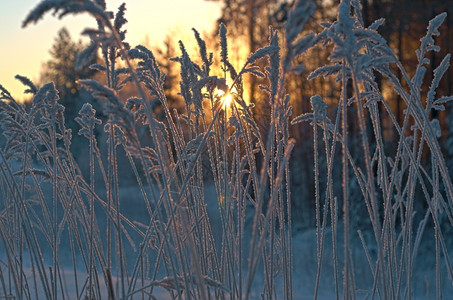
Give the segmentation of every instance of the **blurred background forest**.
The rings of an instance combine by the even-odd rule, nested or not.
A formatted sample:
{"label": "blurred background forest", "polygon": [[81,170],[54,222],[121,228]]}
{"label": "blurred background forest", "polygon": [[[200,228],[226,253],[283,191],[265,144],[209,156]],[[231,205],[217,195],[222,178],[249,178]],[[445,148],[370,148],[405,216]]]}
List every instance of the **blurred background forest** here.
{"label": "blurred background forest", "polygon": [[[438,52],[432,52],[426,82],[431,82],[434,70],[445,55],[453,51],[453,0],[361,0],[364,25],[368,26],[381,17],[386,21],[378,31],[386,39],[410,74],[414,72],[417,62],[415,50],[419,47],[420,39],[424,34],[429,20],[441,12],[447,12],[447,18],[440,30],[436,43],[442,49]],[[219,24],[224,23],[228,29],[230,53],[231,60],[237,68],[243,64],[249,54],[268,44],[269,26],[275,27],[283,36],[288,13],[294,1],[284,0],[206,0],[220,3],[223,8],[220,19],[212,27],[212,32],[204,37],[209,52],[219,52],[218,37]],[[104,77],[89,68],[79,70],[75,68],[77,54],[88,46],[72,38],[66,28],[60,29],[50,50],[51,59],[43,65],[38,86],[53,80],[60,93],[61,103],[66,107],[65,115],[68,126],[74,133],[78,131],[78,126],[74,120],[83,103],[91,102],[95,108],[99,106],[91,97],[89,93],[76,84],[77,80],[87,78],[95,78],[102,82]],[[313,134],[310,124],[300,124],[291,127],[291,134],[296,140],[296,147],[292,156],[292,186],[293,218],[298,228],[313,227],[315,222],[314,215]],[[290,96],[294,116],[311,111],[310,96],[320,94],[327,103],[336,103],[340,97],[338,87],[334,78],[307,80],[308,75],[322,65],[329,64],[326,49],[318,47],[298,59],[293,71],[286,80],[286,91]],[[178,95],[179,87],[179,65],[169,59],[179,55],[178,42],[170,35],[153,50],[161,69],[166,75],[165,90],[170,106],[181,111],[185,110],[182,98]],[[439,137],[451,173],[453,169],[453,107],[449,105],[444,112],[432,111],[432,118],[439,120],[443,135]],[[245,81],[245,98],[255,104],[255,117],[259,125],[266,122],[269,108],[266,99],[267,95],[258,88],[261,83],[256,77],[250,76]],[[317,9],[305,29],[305,34],[311,31],[317,33],[322,30],[321,23],[333,21],[336,16],[337,0],[315,0]],[[391,105],[398,122],[402,123],[405,106],[402,100],[393,92],[389,83],[375,74],[384,96]],[[385,114],[381,114],[383,128],[389,153],[397,148],[397,135]],[[452,95],[453,71],[450,67],[437,90],[439,96]],[[85,140],[75,133],[72,150],[76,159],[83,163],[78,154],[80,150],[87,146]],[[123,87],[121,99],[125,100],[138,94],[132,85]],[[355,193],[351,193],[352,210],[361,195],[358,186]],[[357,211],[356,226],[360,226],[360,215],[367,212]],[[350,128],[354,137],[355,124],[351,123]],[[192,51],[194,62],[198,54]],[[282,47],[286,38],[281,35]],[[351,111],[350,123],[355,120]],[[92,57],[92,63],[96,63],[97,57]],[[155,111],[159,114],[159,107],[155,106]],[[350,185],[357,184],[352,179]]]}

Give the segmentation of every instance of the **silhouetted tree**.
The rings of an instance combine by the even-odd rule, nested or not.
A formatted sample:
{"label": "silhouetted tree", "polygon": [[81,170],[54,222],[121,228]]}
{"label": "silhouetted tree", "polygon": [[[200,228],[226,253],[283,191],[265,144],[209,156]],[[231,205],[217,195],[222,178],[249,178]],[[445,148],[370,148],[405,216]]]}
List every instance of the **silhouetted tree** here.
{"label": "silhouetted tree", "polygon": [[91,78],[96,73],[88,66],[96,62],[97,58],[94,54],[87,66],[81,69],[76,68],[76,62],[77,56],[85,47],[81,41],[77,42],[73,41],[67,28],[64,27],[59,30],[52,46],[49,51],[51,58],[43,64],[40,81],[42,84],[53,81],[59,93],[60,101],[65,107],[65,117],[67,127],[72,129],[74,138],[72,150],[75,156],[77,155],[80,140],[77,133],[80,127],[74,120],[84,102],[92,102],[91,94],[77,84],[77,80]]}
{"label": "silhouetted tree", "polygon": [[[77,54],[83,50],[84,46],[81,41],[77,42],[73,41],[68,30],[64,27],[58,31],[57,36],[52,47],[49,52],[52,58],[44,64],[42,73],[41,74],[41,81],[44,82],[53,81],[59,92],[62,99],[69,97],[73,97],[77,95],[80,89],[77,84],[77,80],[81,79],[88,78],[94,75],[94,71],[88,68],[84,68],[79,71],[75,66]],[[96,57],[92,56],[92,63],[96,63]]]}

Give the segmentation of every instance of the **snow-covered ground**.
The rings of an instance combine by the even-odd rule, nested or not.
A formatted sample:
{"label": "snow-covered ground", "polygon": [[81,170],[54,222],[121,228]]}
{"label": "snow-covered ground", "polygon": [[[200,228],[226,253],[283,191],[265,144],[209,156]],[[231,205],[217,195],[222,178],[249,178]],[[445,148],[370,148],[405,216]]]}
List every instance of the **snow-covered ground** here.
{"label": "snow-covered ground", "polygon": [[[293,299],[313,299],[317,272],[316,229],[300,229],[294,230],[292,238],[293,270]],[[435,250],[431,244],[422,242],[417,260],[413,278],[413,291],[411,299],[432,299],[436,298],[435,271]],[[80,265],[74,271],[69,244],[64,236],[60,245],[60,264],[62,271],[60,275],[64,284],[63,289],[74,300],[87,279],[87,275],[79,257],[78,261]],[[352,241],[352,249],[356,286],[356,292],[358,299],[372,299],[373,276],[357,234],[351,233]],[[121,212],[136,224],[148,224],[148,214],[144,206],[140,191],[136,186],[124,186],[120,188]],[[330,228],[326,228],[325,243],[323,256],[321,277],[317,299],[335,299],[334,266],[331,246],[332,234]],[[214,233],[219,233],[215,238],[220,239],[222,229],[217,200],[213,184],[206,184],[205,191],[206,206]],[[342,253],[343,249],[342,228],[340,223],[337,233],[338,241],[338,263],[339,293],[342,294]],[[125,241],[125,249],[128,266],[132,267],[135,262],[140,236],[130,235],[136,244],[133,248]],[[251,295],[251,299],[260,299],[264,280],[262,274],[258,272],[255,278],[254,289]],[[443,266],[442,287],[444,295],[453,295],[453,290],[449,280],[445,266]],[[156,287],[153,294],[156,299],[171,299],[168,291],[160,287]],[[105,230],[106,222],[105,213],[100,208],[97,220],[101,232]],[[51,248],[43,249],[43,255],[49,268],[52,266]],[[370,244],[368,246],[372,255],[372,234],[364,232],[365,237]],[[6,256],[2,255],[2,272],[6,271],[7,261]],[[25,273],[30,272],[32,265],[26,263],[23,269]],[[246,219],[246,226],[250,227],[252,216],[248,215]],[[282,298],[282,291],[277,287],[278,300]],[[160,273],[155,280],[163,279],[165,275]],[[432,237],[432,232],[428,229],[425,235]],[[118,283],[116,274],[113,274],[113,281]],[[104,289],[102,299],[108,297]],[[76,272],[79,291],[76,290]],[[51,196],[50,190],[46,192],[46,188],[43,186],[46,193]],[[99,195],[103,197],[103,191],[99,191]],[[244,240],[249,240],[249,236],[245,236]],[[375,299],[380,299],[376,294]],[[34,281],[30,277],[29,282]],[[102,282],[100,286],[105,286]]]}

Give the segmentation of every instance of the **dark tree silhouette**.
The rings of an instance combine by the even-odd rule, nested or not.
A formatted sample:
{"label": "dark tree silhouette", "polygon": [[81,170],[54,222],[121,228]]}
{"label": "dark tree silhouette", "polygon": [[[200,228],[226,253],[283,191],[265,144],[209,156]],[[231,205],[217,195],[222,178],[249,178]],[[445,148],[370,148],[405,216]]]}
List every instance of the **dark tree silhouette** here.
{"label": "dark tree silhouette", "polygon": [[86,46],[80,41],[77,42],[73,41],[67,28],[64,27],[59,30],[52,46],[49,51],[51,58],[43,64],[40,81],[42,83],[53,81],[59,93],[60,101],[65,107],[65,116],[67,127],[72,129],[74,139],[72,149],[75,157],[77,157],[77,153],[80,148],[79,142],[82,142],[77,133],[80,127],[74,120],[78,114],[80,109],[85,102],[93,102],[91,94],[77,84],[77,80],[89,78],[95,76],[95,71],[90,69],[89,65],[95,63],[97,59],[95,54],[83,69],[76,68],[77,54],[84,50]]}
{"label": "dark tree silhouette", "polygon": [[[44,82],[53,81],[60,94],[60,98],[75,97],[78,93],[80,88],[77,84],[77,80],[91,77],[94,75],[94,71],[86,68],[79,70],[75,67],[76,58],[78,53],[84,49],[84,46],[81,41],[77,42],[73,41],[67,28],[63,27],[58,32],[53,45],[49,51],[52,58],[44,64],[42,73],[41,74],[41,81]],[[95,63],[97,57],[93,56],[91,63]]]}

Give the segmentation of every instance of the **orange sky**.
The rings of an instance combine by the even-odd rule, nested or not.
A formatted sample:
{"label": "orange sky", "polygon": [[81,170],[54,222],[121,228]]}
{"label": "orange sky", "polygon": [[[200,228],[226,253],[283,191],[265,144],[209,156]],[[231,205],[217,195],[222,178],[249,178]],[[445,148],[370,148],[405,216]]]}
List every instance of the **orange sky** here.
{"label": "orange sky", "polygon": [[[78,40],[84,27],[96,27],[95,21],[86,15],[68,16],[60,21],[48,13],[39,23],[21,29],[22,21],[31,9],[41,1],[35,0],[23,0],[15,1],[0,0],[0,39],[2,47],[0,47],[0,84],[10,91],[15,98],[21,99],[24,88],[14,77],[17,73],[28,77],[37,83],[42,63],[50,57],[48,52],[59,29],[64,26],[69,29],[74,40]],[[210,32],[215,21],[220,14],[220,4],[201,0],[106,0],[108,9],[116,12],[117,8],[122,2],[126,2],[128,24],[125,25],[127,30],[127,41],[133,46],[144,42],[146,37],[152,45],[159,45],[167,33],[171,32],[174,41],[181,39],[185,41],[192,36],[191,28],[195,27],[199,32]]]}

